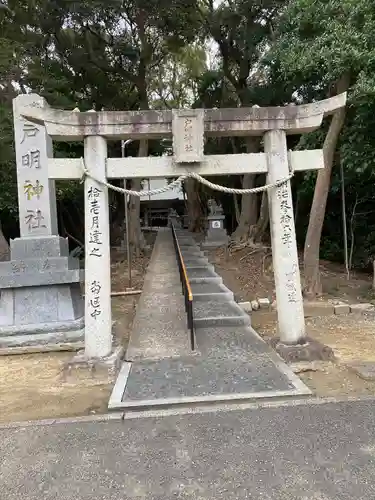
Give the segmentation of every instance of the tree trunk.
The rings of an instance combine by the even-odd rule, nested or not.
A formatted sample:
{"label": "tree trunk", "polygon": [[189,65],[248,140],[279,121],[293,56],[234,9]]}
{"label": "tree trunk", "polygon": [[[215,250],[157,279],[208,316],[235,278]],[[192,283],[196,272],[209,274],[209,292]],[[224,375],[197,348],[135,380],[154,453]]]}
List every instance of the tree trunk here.
{"label": "tree trunk", "polygon": [[[146,12],[141,9],[136,11],[134,19],[137,28],[140,44],[139,63],[136,81],[136,85],[139,96],[140,110],[149,110],[149,104],[147,90],[147,68],[148,70],[151,55],[150,52],[150,46],[147,40],[146,31]],[[145,242],[143,234],[141,230],[140,217],[140,197],[130,197],[129,208],[129,238],[130,248],[137,258],[145,247]],[[138,157],[144,157],[148,156],[148,139],[141,139],[139,142]],[[132,190],[141,191],[141,179],[132,179],[131,184]]]}
{"label": "tree trunk", "polygon": [[[321,237],[325,214],[327,200],[330,187],[330,182],[334,156],[339,136],[344,124],[345,118],[345,107],[335,113],[331,120],[328,132],[323,145],[324,163],[324,168],[318,172],[310,214],[304,249],[304,275],[305,279],[304,288],[304,295],[309,298],[314,298],[322,293],[322,286],[320,278],[319,263],[319,254]],[[338,94],[347,90],[350,84],[349,75],[346,74],[341,77],[336,86],[336,90]]]}
{"label": "tree trunk", "polygon": [[[242,194],[240,219],[237,227],[231,236],[233,240],[240,241],[245,241],[249,239],[253,228],[257,221],[257,195],[249,194],[243,196]],[[246,140],[246,147],[247,153],[254,153],[259,151],[259,144],[260,142],[258,138],[248,137]],[[255,185],[255,174],[244,174],[242,181],[242,189],[252,189]]]}
{"label": "tree trunk", "polygon": [[[249,240],[252,228],[256,224],[257,218],[257,195],[247,194],[242,196],[240,218],[239,223],[236,229],[232,235],[232,239],[239,241],[244,241]],[[244,174],[242,182],[242,189],[251,189],[255,187],[255,175],[251,174]]]}
{"label": "tree trunk", "polygon": [[[110,213],[110,236],[111,246],[116,246],[120,245],[121,241],[124,237],[125,229],[125,198],[123,194],[113,190],[110,190],[109,193],[111,196],[109,203],[113,207]],[[123,180],[119,181],[114,181],[113,179],[112,183],[120,187],[124,186]]]}
{"label": "tree trunk", "polygon": [[[137,257],[139,257],[141,252],[145,246],[145,241],[141,230],[140,219],[140,197],[131,196],[129,206],[129,239],[132,252]],[[143,157],[148,155],[148,140],[140,140],[138,153],[138,157]],[[131,189],[137,191],[141,191],[141,179],[132,179],[131,184]]]}
{"label": "tree trunk", "polygon": [[235,213],[235,219],[237,224],[239,224],[240,220],[240,210],[238,201],[237,194],[233,193],[233,197]]}
{"label": "tree trunk", "polygon": [[185,190],[187,198],[188,219],[189,223],[188,229],[192,232],[200,232],[204,229],[202,226],[202,212],[200,199],[199,194],[197,181],[193,179],[187,179],[184,184],[185,184]]}
{"label": "tree trunk", "polygon": [[261,206],[258,220],[251,236],[254,242],[254,243],[261,242],[263,238],[268,227],[269,221],[269,214],[268,195],[266,190],[262,194]]}
{"label": "tree trunk", "polygon": [[9,260],[10,256],[10,251],[8,243],[5,238],[2,230],[1,221],[0,223],[0,261],[2,261]]}

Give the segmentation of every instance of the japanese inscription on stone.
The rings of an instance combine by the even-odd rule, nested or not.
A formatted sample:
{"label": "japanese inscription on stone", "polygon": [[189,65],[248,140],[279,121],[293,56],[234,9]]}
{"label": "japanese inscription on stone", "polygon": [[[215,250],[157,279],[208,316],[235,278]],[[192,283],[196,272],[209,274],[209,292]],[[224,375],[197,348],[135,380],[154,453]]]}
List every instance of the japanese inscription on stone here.
{"label": "japanese inscription on stone", "polygon": [[24,262],[22,261],[14,261],[16,262],[12,262],[12,272],[15,273],[21,273],[25,272],[26,268],[26,266]]}
{"label": "japanese inscription on stone", "polygon": [[[28,148],[28,142],[33,142],[32,139],[36,137],[40,131],[33,123],[23,122],[22,129],[22,135],[21,144],[28,149],[27,150],[21,157],[21,166],[31,170],[30,174],[29,172],[30,178],[26,179],[23,185],[24,194],[26,198],[27,202],[31,201],[34,197],[38,200],[40,200],[44,187],[38,178],[34,177],[32,170],[36,169],[38,170],[42,168],[40,149],[32,148]],[[35,209],[27,208],[26,213],[24,216],[24,221],[30,233],[32,233],[34,229],[46,228],[42,211],[40,207]],[[32,179],[33,176],[36,180]]]}
{"label": "japanese inscription on stone", "polygon": [[286,183],[285,183],[278,187],[277,192],[277,196],[280,202],[280,221],[282,228],[282,243],[289,249],[293,243],[293,230],[291,225],[292,217],[290,213],[293,207],[292,207]]}
{"label": "japanese inscription on stone", "polygon": [[38,200],[39,200],[44,188],[40,183],[39,180],[36,180],[34,186],[33,184],[30,180],[26,180],[25,184],[24,185],[24,191],[27,197],[27,200],[31,200],[33,196],[36,196]]}
{"label": "japanese inscription on stone", "polygon": [[15,139],[17,166],[18,195],[19,203],[21,236],[47,236],[51,234],[57,234],[57,220],[54,206],[55,202],[54,183],[48,179],[48,157],[52,155],[52,142],[43,125],[36,124],[24,118],[24,111],[27,107],[37,105],[41,107],[45,105],[43,99],[32,95],[21,95],[16,98],[13,105],[14,113]]}
{"label": "japanese inscription on stone", "polygon": [[40,159],[40,150],[32,150],[21,157],[22,165],[23,166],[30,168],[41,168]]}
{"label": "japanese inscription on stone", "polygon": [[89,302],[90,312],[91,317],[92,317],[96,320],[98,316],[102,313],[101,308],[100,297],[101,285],[99,281],[97,280],[93,280],[90,284],[90,291],[92,295]]}
{"label": "japanese inscription on stone", "polygon": [[176,162],[181,163],[199,162],[203,161],[204,156],[203,149],[204,119],[203,110],[198,109],[194,110],[174,110],[172,116],[173,151]]}
{"label": "japanese inscription on stone", "polygon": [[184,148],[186,152],[192,152],[193,150],[193,130],[192,119],[190,118],[185,118],[184,121]]}
{"label": "japanese inscription on stone", "polygon": [[[33,123],[23,122],[22,129],[22,136],[21,143],[27,150],[21,157],[21,166],[30,169],[41,169],[40,149],[36,149],[28,148],[29,139],[35,138],[39,134],[39,130]],[[25,224],[27,225],[29,232],[40,227],[47,227],[43,223],[44,217],[40,207],[35,210],[31,209],[27,209],[24,218]],[[31,201],[34,196],[39,200],[43,190],[43,186],[38,179],[32,180],[28,179],[24,181],[23,188],[27,201]],[[32,172],[30,172],[30,176],[32,176]]]}
{"label": "japanese inscription on stone", "polygon": [[23,124],[23,133],[21,141],[22,144],[25,140],[25,139],[29,137],[30,138],[36,137],[37,133],[38,135],[39,130],[33,123],[25,122]]}
{"label": "japanese inscription on stone", "polygon": [[44,271],[49,270],[51,266],[49,261],[47,258],[46,260],[42,262],[41,266],[41,270]]}
{"label": "japanese inscription on stone", "polygon": [[90,214],[91,222],[89,230],[89,239],[87,243],[89,246],[89,255],[94,256],[99,258],[102,257],[101,249],[102,241],[102,233],[100,230],[100,226],[99,222],[100,218],[100,193],[102,192],[99,188],[91,186],[88,191],[88,201],[90,209]]}
{"label": "japanese inscription on stone", "polygon": [[[291,252],[293,248],[295,237],[295,233],[293,217],[293,208],[288,186],[286,182],[277,188],[277,198],[279,201],[279,211],[280,209],[279,219],[281,227],[281,243],[284,247],[284,252],[288,259],[288,266],[290,262]],[[284,270],[285,274],[285,289],[287,296],[288,303],[298,303],[298,293],[296,285],[296,278],[298,271],[298,266],[294,263],[290,267]]]}
{"label": "japanese inscription on stone", "polygon": [[44,228],[47,226],[43,223],[44,217],[42,214],[41,210],[37,209],[39,210],[33,211],[35,210],[27,210],[27,214],[25,217],[25,221],[28,226],[30,231],[33,229],[42,228],[40,227]]}
{"label": "japanese inscription on stone", "polygon": [[295,278],[298,271],[297,265],[293,264],[290,269],[286,272],[286,279],[287,277],[286,286],[286,290],[288,298],[288,302],[291,303],[296,303],[298,299],[297,296],[297,290],[295,282]]}

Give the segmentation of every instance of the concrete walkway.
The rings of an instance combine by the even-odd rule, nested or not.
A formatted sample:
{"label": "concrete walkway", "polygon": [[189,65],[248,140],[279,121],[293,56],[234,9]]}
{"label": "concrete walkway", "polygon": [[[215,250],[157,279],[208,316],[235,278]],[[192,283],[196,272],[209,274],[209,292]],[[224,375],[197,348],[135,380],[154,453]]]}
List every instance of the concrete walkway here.
{"label": "concrete walkway", "polygon": [[152,257],[145,281],[144,289],[138,306],[128,351],[109,403],[109,409],[140,411],[152,407],[172,407],[181,405],[200,404],[228,401],[294,397],[309,394],[309,390],[281,359],[256,333],[250,326],[250,318],[235,302],[231,291],[223,285],[222,279],[215,271],[190,234],[181,230],[177,232],[179,242],[193,289],[193,302],[197,349],[193,353],[190,349],[186,319],[171,231],[164,230],[158,233]]}
{"label": "concrete walkway", "polygon": [[375,422],[374,401],[331,404],[317,404],[178,415],[117,421],[63,424],[0,429],[0,500],[252,500],[370,500],[375,498]]}
{"label": "concrete walkway", "polygon": [[158,233],[143,286],[143,292],[140,298],[126,355],[126,360],[133,361],[156,359],[162,359],[172,357],[182,356],[190,352],[190,345],[186,327],[186,315],[175,253],[170,229],[160,229]]}

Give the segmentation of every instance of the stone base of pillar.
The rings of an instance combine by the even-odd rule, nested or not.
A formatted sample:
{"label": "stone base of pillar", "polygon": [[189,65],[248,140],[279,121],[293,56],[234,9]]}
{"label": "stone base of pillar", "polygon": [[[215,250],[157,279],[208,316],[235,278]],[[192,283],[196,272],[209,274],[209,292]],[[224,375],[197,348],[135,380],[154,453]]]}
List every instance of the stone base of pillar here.
{"label": "stone base of pillar", "polygon": [[84,350],[77,352],[72,359],[67,362],[66,363],[63,368],[63,378],[64,382],[74,381],[83,374],[90,377],[90,378],[103,380],[103,376],[108,376],[110,381],[114,381],[115,378],[120,370],[124,354],[124,348],[120,346],[116,347],[113,347],[113,351],[107,356],[100,358],[90,358],[86,356]]}
{"label": "stone base of pillar", "polygon": [[207,217],[208,227],[206,236],[204,240],[201,244],[202,248],[216,248],[228,245],[228,235],[224,227],[224,223],[225,215],[211,215]]}
{"label": "stone base of pillar", "polygon": [[78,342],[84,340],[84,303],[79,282],[83,277],[83,271],[79,270],[79,260],[69,257],[68,241],[58,236],[48,237],[20,238],[10,241],[11,260],[0,263],[0,348],[48,345]]}
{"label": "stone base of pillar", "polygon": [[270,344],[276,351],[287,363],[291,363],[301,361],[333,361],[335,358],[333,349],[326,345],[321,343],[318,341],[309,337],[306,337],[297,344],[285,344],[281,342],[279,338],[275,338],[271,339]]}

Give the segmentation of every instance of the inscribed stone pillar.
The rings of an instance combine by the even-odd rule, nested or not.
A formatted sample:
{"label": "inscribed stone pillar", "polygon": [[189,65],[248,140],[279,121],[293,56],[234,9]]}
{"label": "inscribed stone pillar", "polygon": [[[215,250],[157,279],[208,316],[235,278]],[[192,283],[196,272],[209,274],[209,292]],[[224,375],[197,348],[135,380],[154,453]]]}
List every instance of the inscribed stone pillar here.
{"label": "inscribed stone pillar", "polygon": [[15,143],[17,163],[18,199],[19,209],[20,231],[21,237],[31,237],[57,235],[57,224],[55,182],[48,179],[48,158],[53,156],[52,141],[46,132],[45,127],[25,120],[20,114],[25,107],[48,107],[46,101],[40,96],[33,94],[18,96],[13,102]]}
{"label": "inscribed stone pillar", "polygon": [[[290,180],[279,187],[270,189],[268,194],[269,199],[273,265],[277,304],[278,324],[278,333],[280,337],[280,342],[286,344],[295,344],[303,341],[305,334],[305,325],[296,239]],[[273,130],[265,133],[264,140],[264,148],[267,155],[268,171],[268,182],[273,183],[288,176],[289,174],[287,145],[285,132],[281,130]]]}
{"label": "inscribed stone pillar", "polygon": [[38,346],[83,340],[83,303],[79,283],[81,274],[78,260],[69,257],[68,240],[57,235],[57,225],[56,202],[54,181],[48,179],[48,158],[52,156],[52,142],[43,125],[25,120],[22,115],[29,108],[43,108],[48,106],[44,99],[34,94],[18,96],[13,102],[17,175],[20,230],[21,237],[10,241],[11,261],[0,263],[0,347]]}
{"label": "inscribed stone pillar", "polygon": [[[112,345],[112,320],[110,295],[111,291],[109,221],[108,188],[88,177],[85,181],[85,356],[90,357],[105,357],[111,353]],[[84,152],[86,166],[95,177],[106,182],[106,169],[107,147],[106,139],[100,136],[90,136],[85,139]]]}

